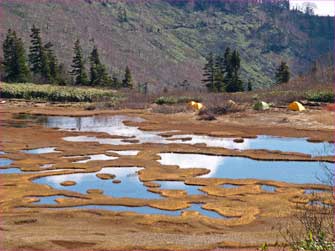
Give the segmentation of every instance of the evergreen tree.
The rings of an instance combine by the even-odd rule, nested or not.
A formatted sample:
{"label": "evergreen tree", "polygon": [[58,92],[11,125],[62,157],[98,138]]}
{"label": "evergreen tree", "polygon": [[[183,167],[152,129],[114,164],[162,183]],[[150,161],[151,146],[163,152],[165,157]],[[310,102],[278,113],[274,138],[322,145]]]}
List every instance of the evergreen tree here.
{"label": "evergreen tree", "polygon": [[3,44],[3,49],[4,61],[5,81],[12,82],[28,82],[30,79],[30,72],[27,63],[24,46],[22,40],[16,36],[15,32],[9,29],[5,40]]}
{"label": "evergreen tree", "polygon": [[233,76],[233,71],[231,65],[231,60],[232,56],[230,48],[226,48],[224,55],[223,63],[224,75],[224,82],[226,85],[225,89],[227,90],[227,87],[232,84],[231,83]]}
{"label": "evergreen tree", "polygon": [[[47,59],[48,68],[50,75],[50,80],[55,81],[58,83],[60,77],[59,74],[59,67],[57,58],[54,53],[53,48],[53,44],[50,42],[44,45],[44,50],[43,55],[44,53]],[[44,55],[43,56],[44,58]]]}
{"label": "evergreen tree", "polygon": [[[230,58],[229,66],[229,68],[228,66],[229,71],[227,74],[229,73],[229,78],[227,82],[226,92],[236,92],[243,91],[243,84],[239,77],[240,63],[240,58],[239,54],[237,50],[234,50],[234,51],[229,58]],[[230,75],[231,73],[231,77]]]}
{"label": "evergreen tree", "polygon": [[29,49],[29,62],[31,70],[34,74],[36,74],[41,73],[42,65],[41,60],[42,62],[42,41],[40,35],[40,30],[33,25],[32,29],[31,30],[31,36],[30,34],[31,40],[31,45]]}
{"label": "evergreen tree", "polygon": [[247,91],[252,91],[253,89],[252,84],[250,80],[248,80],[247,87]]}
{"label": "evergreen tree", "polygon": [[6,37],[3,43],[3,51],[4,63],[3,61],[5,75],[4,80],[8,82],[10,82],[15,78],[14,67],[14,55],[15,51],[14,42],[15,39],[14,38],[15,32],[12,32],[12,30],[10,28],[7,33]]}
{"label": "evergreen tree", "polygon": [[36,28],[35,24],[32,26],[30,38],[31,36],[31,45],[29,49],[29,62],[31,70],[35,75],[42,77],[42,80],[50,82],[52,80],[49,66],[47,53],[42,45],[42,40],[40,34],[40,29]]}
{"label": "evergreen tree", "polygon": [[72,66],[72,70],[70,73],[74,78],[74,84],[79,85],[81,84],[84,85],[88,83],[87,75],[85,71],[85,67],[82,52],[82,48],[81,48],[79,39],[77,40],[76,41],[74,47],[74,56],[73,58],[71,68]]}
{"label": "evergreen tree", "polygon": [[90,60],[90,65],[91,63],[90,70],[90,83],[92,86],[103,85],[107,85],[111,83],[111,80],[106,70],[106,67],[102,64],[100,60],[98,51],[96,46],[95,45],[91,53]]}
{"label": "evergreen tree", "polygon": [[275,79],[277,84],[286,83],[290,80],[290,73],[289,68],[286,62],[281,62],[281,63],[276,72]]}
{"label": "evergreen tree", "polygon": [[125,73],[124,78],[122,82],[122,86],[125,88],[129,88],[131,89],[133,88],[132,77],[129,67],[127,66],[125,70]]}
{"label": "evergreen tree", "polygon": [[216,91],[218,91],[220,92],[225,90],[224,76],[225,72],[224,65],[224,57],[220,56],[217,56],[215,59],[215,69],[214,84]]}
{"label": "evergreen tree", "polygon": [[215,66],[214,57],[213,53],[210,53],[207,58],[207,62],[203,70],[204,70],[203,77],[204,75],[204,79],[202,81],[206,86],[208,90],[208,91],[212,92],[216,91],[215,84]]}

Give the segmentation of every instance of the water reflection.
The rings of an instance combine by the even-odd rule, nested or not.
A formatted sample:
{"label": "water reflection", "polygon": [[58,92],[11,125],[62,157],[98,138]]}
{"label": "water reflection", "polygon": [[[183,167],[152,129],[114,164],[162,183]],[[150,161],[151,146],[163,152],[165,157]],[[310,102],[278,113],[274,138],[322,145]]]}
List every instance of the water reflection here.
{"label": "water reflection", "polygon": [[[51,186],[57,189],[63,190],[65,188],[59,184],[65,181],[74,181],[78,184],[70,187],[66,187],[66,190],[82,193],[86,193],[87,190],[92,189],[99,189],[104,191],[104,194],[115,197],[121,197],[138,198],[151,199],[160,198],[160,195],[147,191],[147,189],[140,181],[136,172],[142,169],[141,168],[133,167],[115,167],[113,168],[104,168],[98,172],[90,173],[80,173],[64,175],[57,175],[45,177],[34,180],[35,183],[42,184],[46,184]],[[99,173],[113,174],[116,175],[116,179],[121,180],[121,184],[115,184],[110,180],[103,180],[95,176]]]}
{"label": "water reflection", "polygon": [[0,158],[0,166],[5,166],[10,165],[13,161],[9,159],[4,158]]}
{"label": "water reflection", "polygon": [[261,185],[261,189],[267,192],[275,192],[276,191],[276,187],[275,186],[265,185]]}
{"label": "water reflection", "polygon": [[70,198],[72,197],[68,197],[61,195],[57,195],[55,196],[45,196],[41,197],[37,196],[34,196],[34,198],[38,198],[39,200],[38,202],[34,202],[33,204],[37,204],[39,205],[44,204],[48,204],[52,205],[57,204],[56,199],[63,198]]}
{"label": "water reflection", "polygon": [[305,189],[304,193],[307,194],[313,194],[322,193],[329,192],[331,191],[316,189]]}
{"label": "water reflection", "polygon": [[[73,208],[83,209],[106,210],[120,212],[134,212],[140,214],[160,215],[175,216],[179,216],[185,211],[194,211],[198,212],[202,215],[210,218],[221,219],[225,219],[236,218],[234,217],[227,217],[219,214],[213,211],[204,209],[202,208],[202,204],[192,204],[186,209],[169,211],[171,210],[163,210],[146,206],[138,207],[121,206],[107,205],[87,205],[81,206],[69,207],[67,208],[75,209]],[[65,197],[63,196],[50,196],[48,197],[40,197],[42,201],[33,203],[33,204],[44,205],[56,205],[55,199]],[[64,209],[63,207],[58,209]]]}
{"label": "water reflection", "polygon": [[240,187],[240,185],[228,184],[224,184],[220,186],[223,188],[227,188],[228,189],[232,188],[236,188]]}
{"label": "water reflection", "polygon": [[333,163],[319,162],[287,161],[265,161],[253,160],[248,158],[238,157],[230,157],[214,156],[198,154],[185,154],[166,153],[160,154],[161,158],[160,163],[164,165],[177,165],[183,168],[206,168],[210,170],[210,173],[202,176],[208,178],[220,178],[243,179],[251,179],[272,180],[293,183],[320,183],[320,179],[325,178],[324,166],[332,168],[334,164]]}
{"label": "water reflection", "polygon": [[160,189],[169,190],[185,190],[189,196],[190,195],[204,194],[203,192],[199,190],[200,186],[187,185],[183,182],[177,181],[155,181],[155,183],[160,184]]}
{"label": "water reflection", "polygon": [[111,150],[112,151],[108,151],[106,152],[115,153],[119,155],[126,156],[135,156],[141,151],[137,150],[125,150],[121,151]]}
{"label": "water reflection", "polygon": [[[132,126],[125,126],[124,121],[130,121],[141,122],[144,120],[137,117],[119,116],[103,116],[81,117],[47,117],[43,124],[48,127],[87,132],[104,132],[112,135],[116,135],[124,137],[132,137],[133,140],[138,140],[138,143],[152,143],[169,144],[173,143],[184,144],[192,144],[203,143],[211,147],[222,147],[241,150],[250,149],[258,149],[277,150],[285,152],[298,152],[317,156],[326,155],[334,156],[335,152],[334,144],[325,142],[321,143],[312,143],[307,141],[306,138],[299,138],[277,137],[261,135],[253,139],[246,139],[241,143],[234,142],[234,138],[226,138],[214,137],[203,135],[195,135],[189,134],[181,135],[177,135],[168,138],[161,136],[162,132],[144,131]],[[129,142],[125,142],[121,139],[115,139],[107,138],[101,139],[94,137],[78,136],[80,137],[66,137],[64,140],[78,142],[98,142],[102,144],[123,145],[132,144]],[[185,142],[184,138],[191,138]],[[167,131],[170,133],[174,131]]]}
{"label": "water reflection", "polygon": [[83,157],[88,157],[88,159],[84,160],[82,160],[74,162],[72,163],[86,163],[91,161],[104,160],[114,160],[119,158],[117,157],[110,156],[103,154],[99,154],[95,155],[91,155],[85,156]]}
{"label": "water reflection", "polygon": [[333,156],[335,153],[335,148],[333,143],[324,142],[316,143],[308,142],[306,138],[300,138],[278,137],[271,136],[261,135],[256,138],[245,138],[243,142],[241,143],[234,142],[234,138],[226,138],[214,137],[202,135],[177,135],[172,138],[174,139],[191,137],[191,140],[184,143],[196,144],[197,143],[204,143],[208,146],[213,147],[223,147],[225,148],[242,150],[251,149],[277,150],[285,152],[297,152],[301,153],[310,154],[314,156]]}
{"label": "water reflection", "polygon": [[55,147],[46,147],[42,148],[38,148],[34,149],[24,150],[22,152],[30,154],[40,154],[53,153],[60,152],[55,150],[57,148]]}
{"label": "water reflection", "polygon": [[15,174],[22,173],[22,171],[18,168],[9,168],[3,169],[4,168],[0,169],[0,174]]}

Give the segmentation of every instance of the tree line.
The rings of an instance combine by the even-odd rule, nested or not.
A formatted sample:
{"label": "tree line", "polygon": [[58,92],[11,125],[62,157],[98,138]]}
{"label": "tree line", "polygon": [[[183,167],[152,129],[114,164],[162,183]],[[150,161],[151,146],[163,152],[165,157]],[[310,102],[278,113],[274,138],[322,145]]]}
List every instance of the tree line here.
{"label": "tree line", "polygon": [[79,39],[75,41],[73,51],[73,57],[70,71],[67,71],[65,65],[59,62],[54,52],[53,45],[50,41],[44,45],[40,33],[40,29],[34,25],[31,29],[29,53],[27,59],[26,53],[22,39],[13,30],[9,29],[3,44],[3,58],[4,75],[3,80],[7,82],[23,82],[48,83],[82,85],[95,86],[107,86],[113,88],[133,88],[133,82],[130,68],[127,66],[125,70],[123,79],[119,80],[115,75],[111,77],[108,73],[106,66],[101,62],[97,46],[93,47],[89,57],[89,71],[87,75],[85,61]]}
{"label": "tree line", "polygon": [[[239,53],[236,49],[232,51],[228,46],[223,55],[215,55],[210,52],[206,59],[206,63],[203,69],[203,82],[209,92],[232,92],[251,91],[253,88],[252,84],[250,80],[244,85],[240,77],[241,58]],[[289,68],[286,62],[281,62],[280,66],[277,69],[275,75],[275,83],[279,84],[288,82],[290,78],[290,73]]]}

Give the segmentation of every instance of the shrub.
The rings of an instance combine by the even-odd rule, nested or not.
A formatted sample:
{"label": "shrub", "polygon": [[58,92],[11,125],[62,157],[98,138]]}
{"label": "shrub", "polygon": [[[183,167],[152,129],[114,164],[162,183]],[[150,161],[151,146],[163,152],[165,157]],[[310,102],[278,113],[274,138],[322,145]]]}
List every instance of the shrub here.
{"label": "shrub", "polygon": [[333,91],[319,91],[315,92],[308,92],[306,95],[307,100],[311,101],[320,102],[325,102],[334,103],[335,99],[334,100],[334,95]]}
{"label": "shrub", "polygon": [[75,87],[62,86],[50,85],[42,85],[26,83],[15,83],[17,84],[0,83],[1,92],[0,96],[3,98],[12,98],[32,100],[39,100],[59,102],[85,102],[104,101],[106,100],[116,102],[122,98],[120,95],[110,90],[106,90],[93,88]]}
{"label": "shrub", "polygon": [[200,98],[194,97],[182,96],[178,97],[172,96],[161,96],[155,100],[155,103],[159,105],[172,105],[176,104],[187,103],[191,101],[193,101],[200,102],[201,100]]}

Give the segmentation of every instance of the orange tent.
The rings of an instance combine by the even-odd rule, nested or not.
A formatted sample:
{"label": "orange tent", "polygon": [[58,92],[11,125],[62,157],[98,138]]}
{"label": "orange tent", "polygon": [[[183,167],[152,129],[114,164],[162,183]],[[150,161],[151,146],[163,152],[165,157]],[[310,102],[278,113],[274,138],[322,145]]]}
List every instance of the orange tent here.
{"label": "orange tent", "polygon": [[188,106],[193,109],[195,110],[199,110],[198,111],[204,108],[204,105],[201,103],[193,101],[192,101],[188,103]]}
{"label": "orange tent", "polygon": [[291,103],[290,103],[288,107],[288,109],[292,110],[293,111],[302,111],[306,110],[304,106],[300,103],[296,101],[295,101]]}

